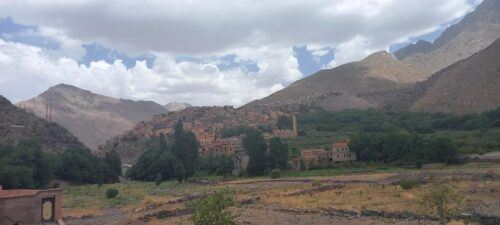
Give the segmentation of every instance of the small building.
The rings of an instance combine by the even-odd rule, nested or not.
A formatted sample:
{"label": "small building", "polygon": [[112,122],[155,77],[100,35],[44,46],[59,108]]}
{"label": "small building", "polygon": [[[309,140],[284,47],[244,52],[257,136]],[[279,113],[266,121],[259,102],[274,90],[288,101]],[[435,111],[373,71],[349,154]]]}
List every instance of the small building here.
{"label": "small building", "polygon": [[39,190],[25,189],[3,190],[0,189],[0,224],[37,224],[47,222],[55,222],[62,218],[61,204],[62,206],[61,189]]}
{"label": "small building", "polygon": [[347,141],[342,141],[340,142],[333,142],[331,146],[328,150],[320,149],[303,149],[301,152],[301,157],[304,161],[306,170],[314,166],[320,166],[318,165],[325,166],[332,165],[336,163],[356,161],[356,154],[353,152],[351,152],[348,145],[350,143]]}

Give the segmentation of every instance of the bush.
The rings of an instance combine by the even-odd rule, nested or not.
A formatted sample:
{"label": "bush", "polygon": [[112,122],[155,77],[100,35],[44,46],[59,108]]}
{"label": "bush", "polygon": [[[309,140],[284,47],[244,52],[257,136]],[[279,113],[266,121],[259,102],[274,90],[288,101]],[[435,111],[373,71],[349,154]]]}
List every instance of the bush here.
{"label": "bush", "polygon": [[413,188],[416,187],[420,186],[420,184],[421,184],[419,180],[412,179],[408,179],[406,180],[402,180],[400,183],[400,187],[405,190],[408,190]]}
{"label": "bush", "polygon": [[202,199],[188,204],[188,209],[193,213],[190,219],[192,220],[194,225],[235,225],[234,216],[227,208],[235,205],[233,194],[227,190],[221,190],[213,193]]}
{"label": "bush", "polygon": [[278,169],[273,169],[270,174],[271,178],[272,179],[276,179],[281,177],[281,171]]}
{"label": "bush", "polygon": [[155,185],[158,186],[163,182],[163,179],[161,173],[158,173],[155,178]]}
{"label": "bush", "polygon": [[119,193],[119,191],[117,189],[113,188],[108,188],[106,192],[106,196],[108,199],[115,198]]}

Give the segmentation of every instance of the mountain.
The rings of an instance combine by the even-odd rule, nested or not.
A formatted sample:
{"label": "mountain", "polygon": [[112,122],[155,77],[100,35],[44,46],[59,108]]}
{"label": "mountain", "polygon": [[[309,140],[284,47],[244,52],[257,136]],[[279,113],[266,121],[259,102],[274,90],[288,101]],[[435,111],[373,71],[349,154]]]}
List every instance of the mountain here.
{"label": "mountain", "polygon": [[[41,118],[45,118],[46,114],[52,114],[52,121],[56,122],[67,129],[82,141],[85,145],[94,150],[100,145],[104,144],[106,140],[122,133],[126,130],[130,129],[136,124],[141,121],[149,119],[154,115],[167,112],[164,107],[156,103],[149,101],[137,101],[118,99],[96,94],[76,87],[64,84],[60,84],[49,89],[35,98],[15,104],[19,107],[25,108]],[[52,106],[47,110],[46,105]]]}
{"label": "mountain", "polygon": [[366,94],[361,96],[374,105],[381,105],[381,107],[391,111],[404,111],[408,110],[415,111],[434,112],[464,114],[468,113],[481,112],[494,109],[500,106],[500,39],[497,39],[494,43],[485,49],[438,72],[425,81],[420,82],[409,88]]}
{"label": "mountain", "polygon": [[409,45],[394,52],[393,54],[398,60],[402,60],[407,57],[414,54],[419,53],[427,53],[431,51],[433,47],[432,43],[424,40],[420,40],[415,43]]}
{"label": "mountain", "polygon": [[387,52],[377,52],[360,61],[353,62],[342,65],[332,69],[322,70],[310,76],[293,83],[286,88],[279,91],[265,98],[248,104],[247,107],[254,107],[258,105],[265,105],[288,104],[288,105],[308,103],[308,107],[318,106],[330,110],[341,110],[347,108],[365,108],[374,106],[357,96],[360,94],[378,91],[391,90],[408,86],[411,84],[424,79],[423,74],[413,69],[407,65],[399,61]]}
{"label": "mountain", "polygon": [[164,106],[169,112],[176,111],[180,111],[188,107],[189,107],[193,106],[187,103],[179,102],[171,102]]}
{"label": "mountain", "polygon": [[64,128],[55,123],[49,122],[39,118],[11,104],[12,103],[2,96],[0,96],[0,144],[13,144],[24,139],[38,139],[44,151],[55,152],[61,152],[66,149],[83,149],[85,147],[80,141]]}
{"label": "mountain", "polygon": [[458,23],[449,27],[442,33],[440,37],[433,42],[431,47],[424,43],[414,45],[410,45],[395,52],[396,57],[400,58],[405,63],[411,65],[417,70],[423,72],[429,76],[445,68],[458,61],[466,58],[492,44],[496,39],[500,38],[500,0],[484,0],[475,10],[467,15]]}

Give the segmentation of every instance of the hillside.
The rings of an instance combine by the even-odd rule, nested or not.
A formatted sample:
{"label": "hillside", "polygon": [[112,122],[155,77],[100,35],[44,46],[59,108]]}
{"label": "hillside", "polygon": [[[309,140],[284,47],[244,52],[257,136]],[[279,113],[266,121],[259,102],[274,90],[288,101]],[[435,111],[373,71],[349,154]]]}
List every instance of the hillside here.
{"label": "hillside", "polygon": [[449,66],[458,61],[466,58],[490,45],[500,37],[500,0],[484,0],[475,10],[467,15],[458,23],[447,28],[438,39],[433,42],[431,47],[425,44],[410,45],[393,53],[405,63],[411,65],[417,70],[423,72],[429,76]]}
{"label": "hillside", "polygon": [[[248,106],[285,103],[290,104],[302,102],[306,99],[310,102],[320,102],[323,104],[310,104],[309,107],[314,106],[321,106],[322,108],[340,110],[347,108],[362,108],[371,107],[372,105],[357,96],[358,94],[378,91],[391,90],[398,88],[405,87],[412,83],[419,81],[423,79],[422,74],[408,66],[402,63],[386,52],[377,52],[360,61],[345,64],[332,69],[322,70],[310,76],[293,83],[286,88],[275,93],[263,99],[250,103]],[[339,100],[339,95],[328,95],[335,97],[332,99],[327,99],[324,95],[331,92],[341,92],[343,97]],[[337,107],[337,102],[342,102],[341,106]],[[320,96],[323,98],[315,98],[315,96]]]}
{"label": "hillside", "polygon": [[11,104],[7,99],[0,95],[0,144],[5,144],[10,145],[25,139],[38,139],[44,151],[53,152],[61,152],[66,149],[80,149],[85,148],[83,144],[80,141],[64,128],[55,123],[52,123],[39,118]]}
{"label": "hillside", "polygon": [[35,98],[15,104],[29,111],[41,118],[45,118],[46,112],[46,105],[52,106],[52,121],[57,123],[66,128],[83,142],[88,147],[95,150],[98,146],[103,144],[110,138],[120,134],[129,129],[139,122],[145,120],[150,119],[153,115],[165,113],[166,109],[162,106],[156,103],[149,101],[137,101],[118,99],[100,95],[72,86],[64,84],[60,84],[49,89]]}
{"label": "hillside", "polygon": [[492,45],[468,58],[453,65],[434,75],[435,76],[433,84],[427,90],[413,105],[410,110],[414,111],[440,112],[447,113],[457,113],[462,114],[467,113],[480,112],[493,109],[500,106],[500,38],[492,44]]}
{"label": "hillside", "polygon": [[405,111],[409,110],[414,111],[437,112],[462,114],[487,111],[500,106],[500,60],[500,38],[490,46],[485,49],[438,72],[425,81],[420,82],[409,88],[365,94],[361,96],[374,105],[378,105],[390,111]]}

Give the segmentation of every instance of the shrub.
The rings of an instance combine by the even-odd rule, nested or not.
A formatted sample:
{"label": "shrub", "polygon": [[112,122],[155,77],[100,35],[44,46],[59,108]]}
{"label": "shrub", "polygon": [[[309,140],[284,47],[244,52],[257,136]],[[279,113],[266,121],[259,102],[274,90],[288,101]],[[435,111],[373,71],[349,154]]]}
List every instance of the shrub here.
{"label": "shrub", "polygon": [[420,184],[421,184],[419,180],[413,179],[405,179],[407,180],[402,180],[400,183],[400,187],[405,190],[412,189],[412,188],[420,186]]}
{"label": "shrub", "polygon": [[273,169],[270,174],[271,178],[272,179],[276,179],[281,177],[281,171],[278,169]]}
{"label": "shrub", "polygon": [[163,179],[161,173],[158,173],[155,178],[155,185],[158,186],[162,183]]}
{"label": "shrub", "polygon": [[193,213],[190,219],[192,220],[194,225],[235,225],[234,219],[234,215],[231,214],[231,212],[226,210],[229,206],[234,206],[235,204],[232,193],[230,193],[227,189],[225,190],[217,191],[200,200],[193,202],[188,204],[188,209]]}
{"label": "shrub", "polygon": [[108,199],[115,198],[119,193],[119,191],[117,189],[113,188],[108,188],[106,192],[106,196]]}

